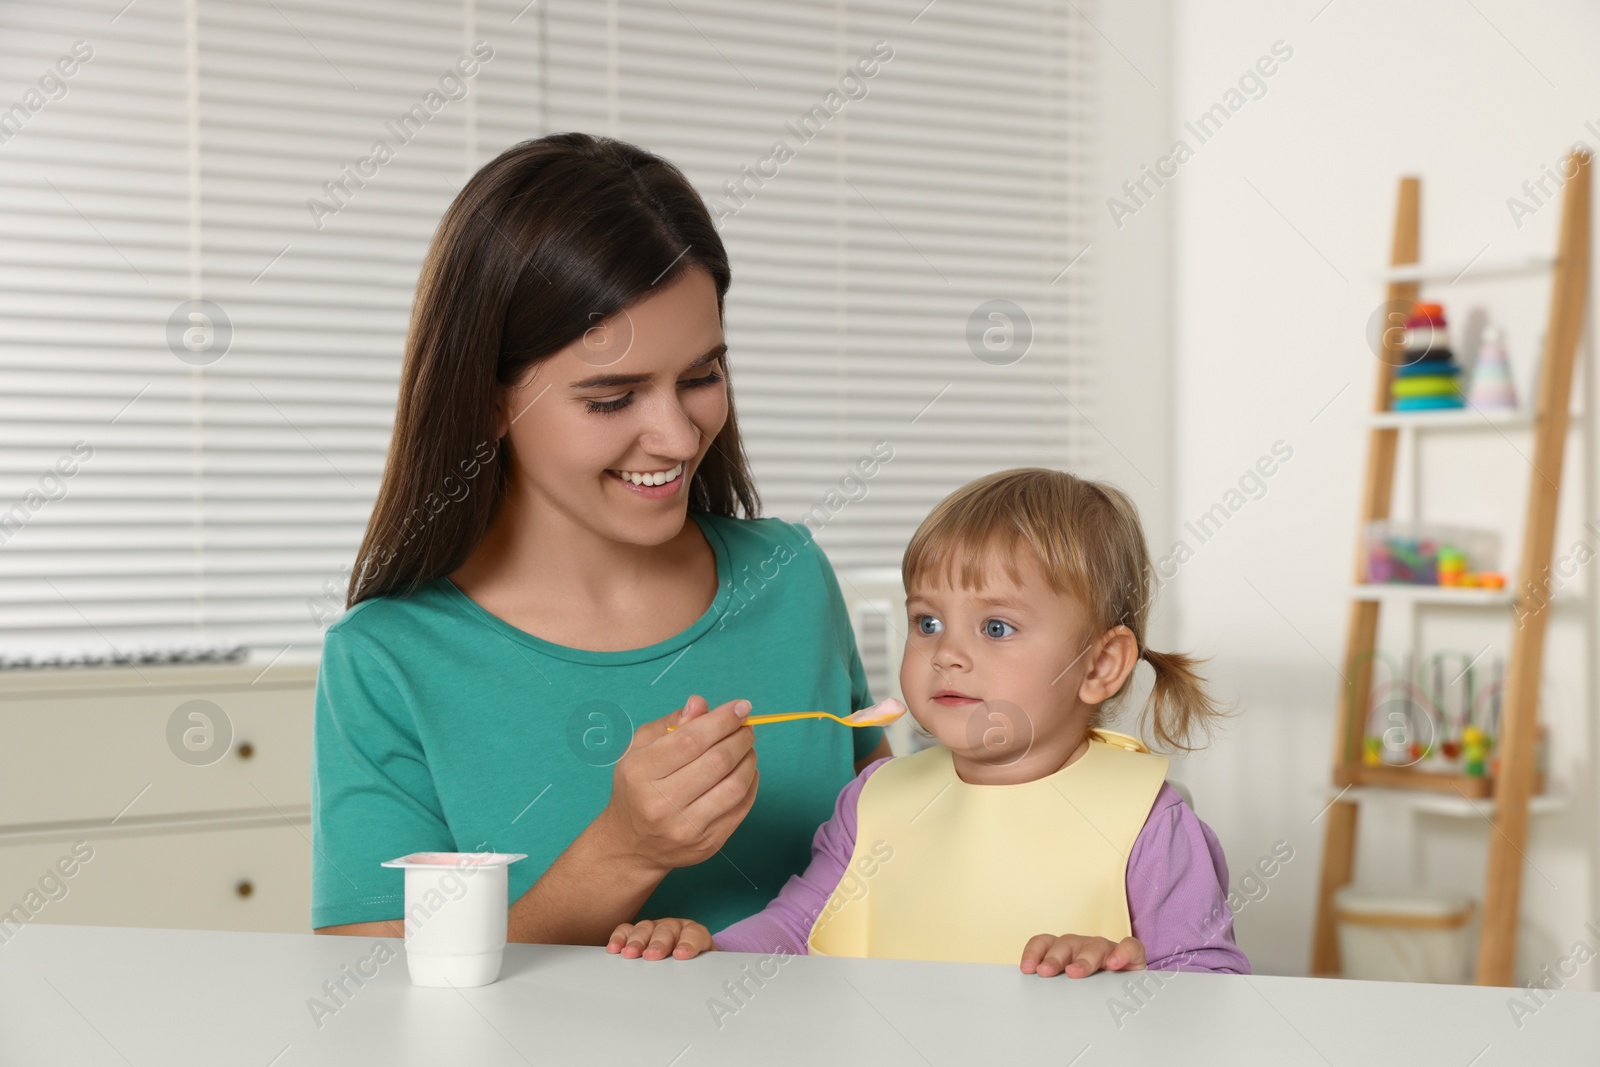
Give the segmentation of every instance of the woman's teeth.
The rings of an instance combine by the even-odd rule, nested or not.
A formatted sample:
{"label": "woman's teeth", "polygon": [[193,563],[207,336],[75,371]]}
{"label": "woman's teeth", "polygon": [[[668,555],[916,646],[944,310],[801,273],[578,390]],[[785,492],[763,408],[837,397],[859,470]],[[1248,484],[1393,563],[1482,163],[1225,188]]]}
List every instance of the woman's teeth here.
{"label": "woman's teeth", "polygon": [[684,464],[680,463],[665,471],[649,472],[639,472],[616,470],[609,471],[622,479],[631,482],[636,485],[661,485],[676,479],[682,472]]}

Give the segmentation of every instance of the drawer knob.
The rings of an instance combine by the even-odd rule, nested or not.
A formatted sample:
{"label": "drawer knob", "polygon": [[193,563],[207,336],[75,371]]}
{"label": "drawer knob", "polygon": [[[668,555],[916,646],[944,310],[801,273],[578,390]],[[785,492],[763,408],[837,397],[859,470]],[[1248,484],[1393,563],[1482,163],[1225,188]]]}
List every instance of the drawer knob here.
{"label": "drawer knob", "polygon": [[240,759],[245,760],[252,758],[254,752],[252,743],[246,741],[239,744],[237,748],[238,755]]}
{"label": "drawer knob", "polygon": [[242,898],[247,898],[251,896],[253,892],[253,885],[251,881],[247,880],[240,880],[236,886],[236,894]]}

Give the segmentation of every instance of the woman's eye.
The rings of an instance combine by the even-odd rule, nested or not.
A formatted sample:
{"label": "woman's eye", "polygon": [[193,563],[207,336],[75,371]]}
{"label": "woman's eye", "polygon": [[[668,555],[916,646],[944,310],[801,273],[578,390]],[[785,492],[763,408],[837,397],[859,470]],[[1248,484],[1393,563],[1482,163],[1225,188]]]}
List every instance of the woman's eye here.
{"label": "woman's eye", "polygon": [[1016,631],[1015,627],[1010,624],[998,619],[989,619],[984,622],[984,632],[986,636],[993,638],[1003,638]]}
{"label": "woman's eye", "polygon": [[686,380],[681,383],[684,387],[692,388],[713,385],[717,384],[723,381],[723,377],[720,372],[715,371],[698,378],[690,379]]}
{"label": "woman's eye", "polygon": [[[633,393],[631,392],[619,398],[611,400],[586,400],[586,408],[590,413],[607,414],[619,412],[631,404],[633,399]],[[700,377],[681,381],[680,386],[687,388],[696,388],[720,384],[724,379],[721,373],[716,371]]]}
{"label": "woman's eye", "polygon": [[586,401],[587,410],[592,413],[603,414],[618,412],[627,406],[633,400],[631,392],[617,399],[600,401],[592,400]]}
{"label": "woman's eye", "polygon": [[926,635],[930,635],[938,632],[943,627],[938,619],[932,616],[926,615],[919,615],[916,620],[919,633]]}

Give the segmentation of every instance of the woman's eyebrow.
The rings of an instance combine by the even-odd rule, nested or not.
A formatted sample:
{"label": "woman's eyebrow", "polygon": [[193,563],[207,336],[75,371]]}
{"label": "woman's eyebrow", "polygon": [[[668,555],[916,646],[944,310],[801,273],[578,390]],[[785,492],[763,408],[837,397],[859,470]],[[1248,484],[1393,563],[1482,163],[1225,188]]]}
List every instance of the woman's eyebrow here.
{"label": "woman's eyebrow", "polygon": [[[616,375],[593,376],[571,384],[571,389],[605,388],[638,384],[649,381],[652,376],[648,374]],[[725,341],[718,344],[696,359],[679,373],[686,373],[711,363],[724,356],[728,347]]]}

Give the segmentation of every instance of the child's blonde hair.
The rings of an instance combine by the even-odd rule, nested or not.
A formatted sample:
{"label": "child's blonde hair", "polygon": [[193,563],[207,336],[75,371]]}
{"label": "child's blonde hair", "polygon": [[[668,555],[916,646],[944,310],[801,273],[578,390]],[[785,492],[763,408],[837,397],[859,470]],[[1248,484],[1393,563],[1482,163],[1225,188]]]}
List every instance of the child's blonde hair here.
{"label": "child's blonde hair", "polygon": [[[916,530],[904,554],[901,571],[908,595],[918,583],[941,576],[971,590],[983,586],[987,562],[999,558],[1015,583],[1023,583],[1015,562],[1022,542],[1032,550],[1054,592],[1072,595],[1086,608],[1095,637],[1120,624],[1130,629],[1142,658],[1154,668],[1154,685],[1140,719],[1149,721],[1159,745],[1192,751],[1191,735],[1208,733],[1224,712],[1207,693],[1195,659],[1180,653],[1158,653],[1145,646],[1145,633],[1153,587],[1153,568],[1135,505],[1122,491],[1108,484],[1084,480],[1063,471],[1034,467],[1002,471],[973,481],[942,500]],[[1119,699],[1129,687],[1127,681],[1106,703]],[[1094,725],[1104,718],[1097,708]]]}

